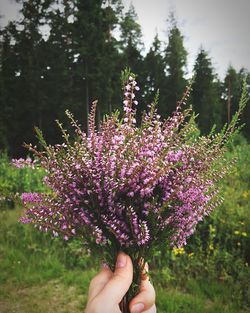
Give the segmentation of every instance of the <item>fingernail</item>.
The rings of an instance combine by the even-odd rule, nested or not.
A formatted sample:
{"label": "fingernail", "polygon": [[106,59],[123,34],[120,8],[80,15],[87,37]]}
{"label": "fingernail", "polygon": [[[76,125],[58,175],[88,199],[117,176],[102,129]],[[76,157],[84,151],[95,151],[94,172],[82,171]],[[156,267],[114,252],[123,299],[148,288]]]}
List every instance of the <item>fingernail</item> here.
{"label": "fingernail", "polygon": [[144,308],[144,304],[142,303],[139,303],[135,304],[132,308],[131,313],[141,313],[142,312]]}
{"label": "fingernail", "polygon": [[123,253],[119,253],[117,259],[116,264],[116,268],[122,268],[126,266],[127,258],[125,254]]}

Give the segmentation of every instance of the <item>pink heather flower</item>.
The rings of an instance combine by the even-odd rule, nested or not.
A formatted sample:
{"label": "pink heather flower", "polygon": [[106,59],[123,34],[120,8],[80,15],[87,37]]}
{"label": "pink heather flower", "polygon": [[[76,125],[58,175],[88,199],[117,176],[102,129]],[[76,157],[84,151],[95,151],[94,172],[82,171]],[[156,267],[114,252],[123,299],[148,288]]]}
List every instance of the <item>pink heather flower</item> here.
{"label": "pink heather flower", "polygon": [[11,164],[17,168],[21,169],[22,168],[28,167],[32,169],[36,168],[35,167],[35,165],[37,161],[35,159],[34,161],[30,158],[29,157],[26,159],[21,158],[17,159],[12,159]]}
{"label": "pink heather flower", "polygon": [[[226,175],[227,171],[223,157],[225,150],[223,145],[233,132],[232,126],[223,136],[213,139],[204,136],[193,141],[188,138],[193,126],[186,121],[191,111],[180,108],[190,94],[189,86],[183,98],[178,104],[176,110],[167,120],[162,121],[154,105],[148,105],[149,110],[143,117],[139,127],[136,123],[136,107],[138,103],[134,96],[139,89],[135,80],[131,74],[124,88],[123,115],[121,121],[115,113],[102,122],[98,131],[95,128],[95,103],[89,118],[89,134],[84,134],[68,111],[67,114],[75,128],[77,140],[48,147],[45,153],[41,154],[41,165],[47,173],[44,183],[51,189],[51,193],[42,195],[35,193],[23,193],[22,199],[27,209],[25,216],[20,220],[24,223],[35,223],[41,231],[51,231],[54,236],[62,235],[66,241],[72,237],[78,237],[92,249],[107,251],[124,249],[131,253],[145,253],[151,249],[160,246],[163,237],[167,244],[174,246],[182,246],[194,231],[198,222],[211,212],[220,202],[218,194],[217,182]],[[25,162],[13,161],[17,166],[32,162],[25,160]]]}
{"label": "pink heather flower", "polygon": [[22,193],[21,198],[21,200],[25,203],[38,203],[42,201],[42,199],[41,194],[37,193],[33,193],[29,192],[30,193]]}
{"label": "pink heather flower", "polygon": [[52,232],[54,237],[58,237],[58,232],[57,232],[53,230]]}
{"label": "pink heather flower", "polygon": [[33,219],[32,218],[22,217],[20,218],[20,222],[24,224],[28,224],[33,222]]}

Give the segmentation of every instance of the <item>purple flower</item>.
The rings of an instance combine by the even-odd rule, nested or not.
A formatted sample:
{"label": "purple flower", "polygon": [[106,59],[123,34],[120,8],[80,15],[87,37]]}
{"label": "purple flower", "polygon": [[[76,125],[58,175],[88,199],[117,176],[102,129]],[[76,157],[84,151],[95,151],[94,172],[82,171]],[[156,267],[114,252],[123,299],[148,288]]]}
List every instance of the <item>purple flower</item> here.
{"label": "purple flower", "polygon": [[35,167],[37,160],[34,160],[34,161],[30,158],[29,157],[26,159],[21,158],[17,159],[12,159],[11,164],[17,168],[21,169],[27,167],[32,168],[30,169],[35,169]]}
{"label": "purple flower", "polygon": [[[223,162],[224,147],[218,138],[201,137],[191,141],[190,136],[194,126],[186,122],[190,111],[181,111],[181,105],[186,101],[190,90],[189,86],[183,98],[178,104],[175,112],[166,120],[162,122],[154,104],[148,106],[148,112],[143,116],[140,127],[136,127],[136,104],[135,95],[139,88],[132,74],[124,86],[123,115],[120,120],[116,113],[108,117],[101,123],[99,130],[95,130],[95,116],[96,102],[93,106],[89,119],[89,132],[88,137],[79,127],[69,112],[67,113],[76,132],[77,140],[53,146],[48,146],[45,153],[40,155],[41,166],[46,169],[47,175],[43,182],[52,190],[49,194],[23,193],[22,199],[27,209],[25,216],[20,220],[24,223],[35,223],[41,231],[51,231],[54,236],[62,235],[66,241],[72,237],[79,237],[92,249],[124,249],[135,252],[149,251],[151,247],[156,247],[162,243],[162,238],[172,245],[181,246],[194,231],[197,224],[219,204],[217,182],[227,174]],[[30,160],[12,162],[20,167],[22,163],[29,164]],[[224,135],[230,137],[230,131]]]}
{"label": "purple flower", "polygon": [[37,193],[33,193],[29,192],[30,193],[22,193],[21,198],[21,200],[25,203],[38,203],[42,201],[42,199],[41,194]]}

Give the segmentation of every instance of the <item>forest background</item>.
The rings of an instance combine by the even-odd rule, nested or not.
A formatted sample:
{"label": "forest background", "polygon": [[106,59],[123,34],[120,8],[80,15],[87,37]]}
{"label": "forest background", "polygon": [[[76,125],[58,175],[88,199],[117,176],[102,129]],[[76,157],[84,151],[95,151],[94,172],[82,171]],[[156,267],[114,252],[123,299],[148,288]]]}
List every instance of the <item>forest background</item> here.
{"label": "forest background", "polygon": [[[160,41],[157,33],[149,50],[145,56],[142,33],[135,10],[132,5],[126,13],[121,1],[75,1],[35,0],[37,1],[18,1],[21,6],[20,20],[9,22],[7,26],[1,29],[0,46],[0,105],[1,109],[0,122],[0,148],[7,151],[11,156],[20,157],[28,153],[22,146],[23,142],[34,142],[34,125],[42,129],[49,144],[61,141],[60,135],[54,121],[58,119],[62,122],[67,123],[64,111],[68,108],[85,128],[90,105],[93,100],[98,100],[98,124],[104,115],[122,107],[120,73],[126,67],[130,67],[132,71],[138,75],[138,81],[141,88],[138,116],[153,99],[157,90],[160,89],[160,95],[158,109],[163,118],[171,114],[187,83],[187,52],[185,48],[183,35],[174,15],[170,13],[166,26],[166,41]],[[238,105],[241,89],[241,83],[244,76],[250,77],[249,71],[243,68],[237,71],[230,65],[223,80],[218,78],[208,53],[201,47],[197,54],[193,70],[196,75],[190,102],[198,115],[197,122],[202,133],[207,133],[215,123],[218,129],[231,119]],[[248,105],[241,121],[247,124],[243,131],[245,137],[250,138],[250,127],[247,121],[250,117],[250,109]]]}
{"label": "forest background", "polygon": [[[17,0],[21,8],[20,19],[8,23],[0,32],[0,252],[0,312],[36,313],[43,312],[82,312],[86,301],[88,284],[98,267],[83,249],[81,243],[73,241],[66,244],[59,240],[39,233],[31,227],[16,222],[23,211],[19,198],[22,192],[43,191],[42,179],[44,172],[25,169],[15,169],[10,163],[10,158],[27,157],[27,150],[22,147],[24,142],[36,144],[34,126],[41,128],[48,143],[53,144],[61,142],[61,135],[55,123],[56,118],[69,127],[64,111],[69,108],[87,132],[87,118],[92,100],[98,100],[97,127],[104,115],[122,107],[121,70],[129,66],[138,76],[139,91],[138,118],[154,98],[156,91],[160,90],[158,109],[163,118],[171,114],[187,83],[187,53],[184,43],[184,37],[175,16],[171,13],[166,24],[167,34],[164,43],[157,34],[148,52],[144,54],[142,33],[133,5],[126,12],[120,0],[86,0]],[[229,147],[228,158],[237,157],[238,161],[221,187],[225,201],[215,212],[200,225],[186,247],[169,251],[158,251],[151,264],[151,275],[157,291],[157,306],[159,312],[178,313],[182,312],[227,313],[249,312],[250,304],[250,236],[249,232],[250,226],[250,107],[249,102],[241,119],[245,126]],[[225,77],[221,78],[215,71],[207,51],[199,48],[193,70],[196,76],[189,101],[198,115],[197,122],[201,134],[207,134],[215,123],[217,131],[231,119],[238,106],[243,78],[246,76],[250,95],[250,72],[244,68],[237,71],[232,65],[228,67]]]}

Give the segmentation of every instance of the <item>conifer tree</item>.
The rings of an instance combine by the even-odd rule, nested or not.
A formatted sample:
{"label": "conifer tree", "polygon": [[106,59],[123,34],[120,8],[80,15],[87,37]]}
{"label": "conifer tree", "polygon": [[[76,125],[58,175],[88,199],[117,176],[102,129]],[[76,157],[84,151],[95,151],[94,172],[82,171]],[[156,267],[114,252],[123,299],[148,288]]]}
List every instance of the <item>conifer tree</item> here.
{"label": "conifer tree", "polygon": [[40,28],[45,22],[44,17],[45,11],[48,7],[50,1],[42,1],[38,0],[34,1],[21,0],[21,19],[17,22],[10,22],[3,31],[5,34],[5,38],[9,37],[9,51],[2,60],[2,67],[4,72],[4,80],[8,79],[8,83],[4,83],[4,92],[5,96],[4,101],[6,102],[12,123],[7,123],[7,130],[8,143],[10,147],[10,154],[19,156],[27,152],[22,146],[25,141],[30,142],[34,142],[34,134],[33,129],[35,124],[46,129],[46,121],[50,119],[45,119],[44,108],[47,103],[45,97],[44,85],[43,81],[44,77],[44,69],[43,64],[46,59],[40,46],[44,40]]}
{"label": "conifer tree", "polygon": [[161,109],[165,116],[171,114],[174,110],[176,106],[177,101],[181,98],[186,85],[186,81],[184,77],[187,60],[187,52],[185,49],[183,41],[184,39],[178,26],[175,18],[173,13],[171,13],[169,18],[170,26],[168,38],[168,44],[164,52],[165,69],[167,77],[166,82],[165,91],[165,95],[166,103],[164,108]]}
{"label": "conifer tree", "polygon": [[160,93],[159,95],[158,108],[160,114],[164,112],[165,99],[164,96],[164,90],[166,83],[165,67],[164,60],[162,54],[162,44],[158,37],[158,34],[156,34],[153,42],[151,47],[144,60],[144,71],[143,80],[145,104],[148,104],[152,102],[158,89]]}
{"label": "conifer tree", "polygon": [[77,0],[75,8],[76,12],[73,24],[73,36],[75,44],[75,52],[78,56],[75,66],[78,74],[78,78],[75,86],[78,99],[85,99],[85,110],[83,111],[85,124],[86,124],[89,107],[92,101],[98,99],[97,114],[99,120],[104,113],[106,113],[113,110],[111,105],[114,101],[117,90],[117,82],[119,82],[119,72],[116,68],[118,63],[119,56],[116,46],[116,40],[113,38],[112,31],[116,26],[118,22],[116,15],[121,8],[121,1],[110,1],[106,3],[106,1],[84,1]]}
{"label": "conifer tree", "polygon": [[123,56],[123,65],[130,67],[133,72],[137,73],[139,78],[142,71],[142,62],[143,56],[142,58],[141,52],[143,48],[141,27],[138,22],[138,17],[134,8],[132,4],[129,9],[125,14],[120,24],[121,30],[120,48]]}
{"label": "conifer tree", "polygon": [[7,92],[7,84],[11,81],[12,77],[12,72],[10,63],[11,51],[10,38],[6,26],[5,30],[1,30],[0,37],[0,108],[1,112],[0,117],[0,151],[7,151],[9,146],[8,143],[8,126],[7,124],[10,119],[10,112],[9,107],[6,101],[8,97]]}
{"label": "conifer tree", "polygon": [[138,99],[139,104],[137,112],[139,118],[141,110],[143,110],[143,100],[141,95],[144,93],[143,78],[143,60],[142,51],[144,47],[142,40],[142,36],[141,27],[138,21],[138,17],[134,7],[130,5],[129,9],[122,18],[120,25],[120,32],[121,32],[119,45],[119,49],[121,53],[121,59],[119,71],[120,72],[126,67],[130,68],[132,72],[136,73],[138,77],[137,80],[142,89]]}
{"label": "conifer tree", "polygon": [[[243,135],[250,141],[250,73],[247,69],[243,68],[241,68],[238,73],[238,75],[240,82],[240,87],[238,91],[237,89],[237,92],[242,91],[243,80],[246,79],[247,84],[248,88],[248,102],[242,114],[242,119],[241,119],[244,126],[242,130]],[[237,94],[236,92],[236,96],[237,98]]]}
{"label": "conifer tree", "polygon": [[194,67],[195,77],[195,81],[193,85],[192,96],[193,107],[195,112],[199,114],[198,119],[198,126],[202,133],[208,133],[211,129],[214,124],[216,124],[218,130],[221,126],[221,104],[219,90],[219,82],[212,66],[211,60],[208,56],[207,52],[202,48],[201,48],[197,56],[196,61]]}
{"label": "conifer tree", "polygon": [[241,82],[240,76],[239,75],[235,69],[230,65],[227,71],[223,84],[223,115],[222,115],[224,123],[232,121],[231,120],[232,116],[236,111],[237,110],[240,98]]}
{"label": "conifer tree", "polygon": [[[241,96],[242,88],[243,84],[243,80],[246,79],[249,87],[250,85],[250,73],[246,69],[242,68],[237,72],[235,68],[231,64],[227,70],[226,75],[222,84],[222,115],[223,123],[227,123],[230,122],[232,117],[238,108]],[[241,119],[241,123],[245,125],[242,129],[242,133],[249,141],[250,137],[250,100],[242,113]],[[250,98],[250,86],[248,89],[249,96],[249,100]]]}

